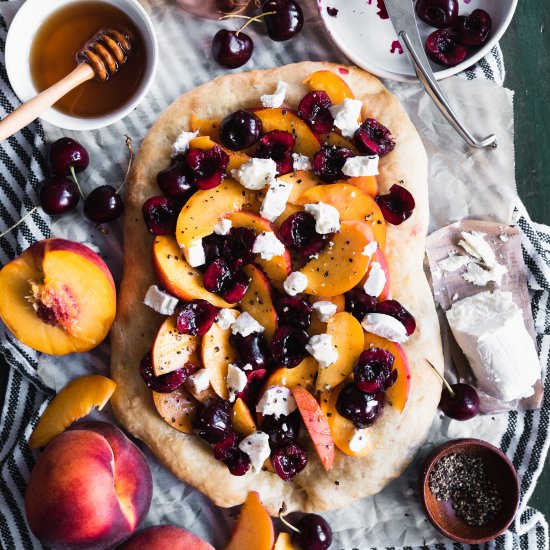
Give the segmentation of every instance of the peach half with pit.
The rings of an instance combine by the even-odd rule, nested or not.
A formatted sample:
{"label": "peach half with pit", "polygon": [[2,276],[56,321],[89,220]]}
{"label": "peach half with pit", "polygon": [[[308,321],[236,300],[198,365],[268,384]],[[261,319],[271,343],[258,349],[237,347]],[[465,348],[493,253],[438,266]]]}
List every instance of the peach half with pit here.
{"label": "peach half with pit", "polygon": [[32,245],[18,257],[3,267],[0,274],[0,317],[12,333],[24,344],[40,352],[58,355],[87,351],[99,345],[107,335],[116,314],[116,292],[112,275],[101,257],[85,245],[64,239],[55,238],[40,241]]}
{"label": "peach half with pit", "polygon": [[59,548],[103,549],[116,547],[132,534],[144,518],[150,506],[152,494],[152,478],[146,458],[136,445],[129,440],[120,429],[104,422],[82,422],[55,438],[46,448],[31,473],[25,497],[25,510],[29,527],[43,545]]}
{"label": "peach half with pit", "polygon": [[204,540],[185,529],[170,525],[159,525],[150,527],[143,530],[134,535],[131,539],[121,546],[119,550],[175,550],[179,549],[196,550],[214,550],[214,547]]}

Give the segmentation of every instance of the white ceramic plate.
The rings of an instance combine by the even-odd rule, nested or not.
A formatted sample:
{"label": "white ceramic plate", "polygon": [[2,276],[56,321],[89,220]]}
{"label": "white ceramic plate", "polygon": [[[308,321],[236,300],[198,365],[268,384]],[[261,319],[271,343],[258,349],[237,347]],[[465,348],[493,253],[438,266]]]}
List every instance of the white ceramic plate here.
{"label": "white ceramic plate", "polygon": [[[382,0],[317,0],[322,19],[331,37],[342,52],[357,65],[379,77],[402,81],[417,80],[413,68],[406,54],[402,51],[390,19],[382,19],[379,14]],[[471,66],[488,53],[501,37],[509,25],[517,5],[517,0],[460,0],[460,15],[466,15],[478,8],[486,9],[492,19],[492,28],[489,40],[483,47],[473,50],[464,62],[454,67],[446,68],[431,62],[437,80],[451,76]],[[418,19],[419,30],[423,42],[434,29]],[[331,16],[326,8],[334,8],[338,10],[337,16]]]}

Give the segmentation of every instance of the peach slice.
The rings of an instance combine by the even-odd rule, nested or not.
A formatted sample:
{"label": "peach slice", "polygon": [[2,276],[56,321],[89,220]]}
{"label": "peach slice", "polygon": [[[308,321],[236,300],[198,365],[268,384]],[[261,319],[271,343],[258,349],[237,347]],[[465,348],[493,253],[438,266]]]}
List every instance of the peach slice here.
{"label": "peach slice", "polygon": [[182,209],[179,215],[176,228],[176,238],[180,246],[188,246],[194,241],[202,238],[212,233],[215,224],[228,213],[238,211],[253,200],[254,195],[234,180],[227,178],[219,186],[208,190],[199,190],[193,194]]}
{"label": "peach slice", "polygon": [[297,550],[297,547],[292,544],[291,535],[287,533],[281,532],[278,536],[274,546],[273,550]]}
{"label": "peach slice", "polygon": [[334,72],[327,70],[321,70],[313,73],[307,77],[304,81],[311,91],[325,91],[333,104],[338,104],[343,102],[345,98],[354,99],[354,94],[346,82]]}
{"label": "peach slice", "polygon": [[67,240],[54,238],[37,242],[0,270],[0,317],[18,340],[38,351],[56,355],[87,351],[99,345],[107,335],[116,314],[116,293],[112,275],[101,257],[85,245]]}
{"label": "peach slice", "polygon": [[398,373],[396,382],[385,392],[387,399],[396,410],[402,412],[405,407],[408,397],[410,389],[410,381],[411,377],[409,364],[405,353],[401,345],[398,344],[368,332],[364,333],[364,348],[377,347],[385,349],[394,355],[394,367]]}
{"label": "peach slice", "polygon": [[354,143],[349,140],[345,138],[340,134],[334,131],[324,134],[320,134],[319,137],[321,138],[323,145],[339,147],[340,148],[346,148],[351,150],[358,155],[358,151]]}
{"label": "peach slice", "polygon": [[311,438],[317,453],[325,470],[328,471],[333,467],[334,459],[334,443],[326,417],[319,405],[311,393],[301,386],[294,386],[292,390],[293,395],[307,430]]}
{"label": "peach slice", "polygon": [[198,364],[198,358],[196,353],[199,343],[199,338],[188,334],[183,334],[178,331],[176,327],[178,314],[174,313],[161,325],[154,342],[152,350],[152,363],[155,376],[166,374],[185,367],[189,363]]}
{"label": "peach slice", "polygon": [[338,352],[338,358],[336,362],[326,368],[319,368],[316,385],[316,390],[319,392],[337,386],[351,374],[359,356],[363,350],[364,341],[363,330],[360,323],[350,314],[346,312],[341,312],[332,317],[327,324],[327,329],[326,333],[332,336],[333,344]]}
{"label": "peach slice", "polygon": [[[349,442],[355,433],[356,428],[352,421],[340,415],[337,410],[336,406],[339,395],[341,391],[348,383],[341,384],[327,392],[323,392],[320,396],[321,407],[328,420],[331,434],[337,448],[345,454],[351,456],[366,456],[373,449],[373,442],[368,438],[366,446],[359,451],[352,451],[349,446]],[[346,382],[351,382],[353,377],[349,377]]]}
{"label": "peach slice", "polygon": [[254,114],[262,121],[263,128],[263,132],[267,133],[273,130],[282,130],[290,133],[294,135],[296,139],[294,150],[296,152],[311,157],[321,148],[321,143],[319,138],[309,127],[306,123],[297,116],[296,112],[285,108],[266,108],[262,109],[254,110]]}
{"label": "peach slice", "polygon": [[305,293],[321,296],[332,296],[343,294],[355,286],[364,276],[370,262],[370,256],[363,255],[362,251],[372,240],[372,232],[366,223],[358,221],[343,221],[339,232],[335,234],[332,240],[332,245],[327,246],[319,256],[311,260],[300,270],[308,279],[308,284]]}
{"label": "peach slice", "polygon": [[174,236],[168,235],[166,236],[156,236],[153,242],[152,251],[153,265],[156,276],[162,287],[175,296],[183,300],[205,299],[217,307],[231,307],[228,303],[220,297],[204,288],[202,281],[202,273],[188,264]]}
{"label": "peach slice", "polygon": [[116,387],[116,383],[108,378],[98,375],[88,375],[76,379],[65,386],[47,406],[31,436],[29,442],[30,448],[40,448],[46,445],[75,421],[89,414],[95,406],[101,411],[112,395]]}
{"label": "peach slice", "polygon": [[237,356],[233,347],[230,343],[231,329],[223,329],[215,322],[203,337],[201,347],[201,355],[203,366],[210,370],[210,383],[217,395],[224,399],[228,400],[228,392],[226,380],[229,364],[237,362]]}
{"label": "peach slice", "polygon": [[195,138],[190,141],[189,146],[190,148],[195,149],[210,150],[216,145],[222,149],[229,157],[229,162],[227,170],[228,174],[232,169],[237,169],[251,158],[248,155],[242,152],[235,151],[231,151],[220,145],[214,141],[208,136],[201,136]]}
{"label": "peach slice", "polygon": [[309,189],[318,185],[322,185],[323,183],[313,172],[302,170],[293,172],[280,176],[278,179],[286,183],[292,184],[292,188],[287,203],[295,204],[296,202],[303,193]]}
{"label": "peach slice", "polygon": [[358,286],[362,288],[370,275],[370,271],[372,266],[372,262],[378,262],[381,266],[384,272],[386,277],[386,281],[383,289],[378,297],[378,302],[383,301],[389,299],[390,295],[390,278],[389,265],[386,257],[384,253],[377,247],[375,254],[371,257],[371,262],[367,271],[367,272],[361,281]]}
{"label": "peach slice", "polygon": [[212,387],[210,386],[206,389],[200,392],[197,392],[194,386],[193,386],[188,378],[184,383],[185,388],[193,398],[199,402],[203,403],[212,397],[216,397],[216,394]]}
{"label": "peach slice", "polygon": [[[319,301],[330,301],[335,304],[337,308],[336,313],[344,312],[345,308],[345,296],[341,294],[336,296],[329,297],[317,296],[311,296],[310,301],[312,304]],[[310,326],[307,331],[310,336],[318,334],[322,334],[326,333],[327,327],[327,323],[321,321],[314,312],[312,315],[312,320]]]}
{"label": "peach slice", "polygon": [[334,184],[317,186],[310,189],[300,196],[297,203],[302,205],[321,202],[332,205],[339,211],[341,220],[360,220],[365,222],[371,227],[374,239],[378,242],[380,248],[384,250],[386,238],[386,227],[383,215],[378,205],[372,197],[364,193],[354,186],[346,183],[336,183]]}
{"label": "peach slice", "polygon": [[271,373],[264,384],[263,388],[260,395],[264,393],[270,386],[284,386],[291,389],[296,386],[300,385],[309,391],[313,391],[315,379],[318,371],[318,363],[313,357],[307,356],[303,361],[294,368],[290,369],[284,368],[278,368]]}
{"label": "peach slice", "polygon": [[253,417],[248,406],[241,398],[237,398],[233,406],[234,415],[232,424],[234,431],[242,437],[246,437],[254,432],[258,429]]}
{"label": "peach slice", "polygon": [[254,491],[248,493],[234,528],[229,543],[224,550],[271,550],[275,540],[273,523],[268,513],[262,504],[258,493]]}
{"label": "peach slice", "polygon": [[[255,263],[260,266],[263,272],[271,282],[282,284],[291,271],[291,260],[289,252],[285,250],[285,253],[281,256],[275,256],[270,260],[265,260],[258,256],[256,258]],[[264,232],[275,232],[275,226],[267,220],[256,214],[244,210],[234,212],[227,216],[231,221],[233,227],[242,227],[250,229],[258,235]]]}
{"label": "peach slice", "polygon": [[221,123],[221,119],[216,118],[214,119],[200,119],[194,114],[192,114],[190,120],[190,130],[194,132],[198,131],[200,136],[210,136],[212,140],[218,143],[220,142],[219,134],[219,130]]}
{"label": "peach slice", "polygon": [[193,434],[192,423],[192,417],[197,405],[198,404],[182,384],[176,391],[169,393],[162,393],[152,392],[153,400],[156,408],[163,420],[177,430],[183,433],[189,434]]}
{"label": "peach slice", "polygon": [[347,183],[353,185],[363,192],[375,200],[378,195],[378,184],[376,176],[359,176],[357,177],[352,177],[347,180]]}
{"label": "peach slice", "polygon": [[277,327],[277,314],[273,302],[273,291],[269,281],[260,268],[253,264],[249,264],[242,269],[251,282],[246,292],[241,301],[241,310],[247,312],[265,328],[265,334],[269,342],[270,341]]}

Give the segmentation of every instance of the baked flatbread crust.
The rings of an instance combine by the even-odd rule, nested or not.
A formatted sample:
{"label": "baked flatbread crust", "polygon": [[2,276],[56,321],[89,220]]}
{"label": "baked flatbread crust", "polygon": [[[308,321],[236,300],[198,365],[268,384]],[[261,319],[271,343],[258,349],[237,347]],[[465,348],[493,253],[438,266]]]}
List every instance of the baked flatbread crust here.
{"label": "baked flatbread crust", "polygon": [[[242,503],[250,490],[259,491],[263,503],[274,516],[284,500],[289,510],[312,512],[341,508],[357,499],[377,493],[405,469],[426,437],[439,401],[441,384],[424,359],[441,369],[443,364],[439,326],[431,293],[422,268],[428,220],[427,157],[419,136],[401,105],[374,76],[356,68],[326,63],[303,62],[274,69],[225,76],[203,85],[177,99],[158,119],[143,142],[127,185],[124,248],[124,276],[119,292],[118,313],[112,331],[112,376],[118,386],[111,401],[116,417],[129,432],[146,443],[161,463],[180,479],[209,496],[216,505],[227,507]],[[171,145],[182,130],[188,129],[191,115],[201,118],[220,118],[237,109],[258,105],[261,94],[272,93],[279,79],[288,82],[287,103],[295,107],[308,90],[302,82],[308,74],[323,69],[333,70],[347,81],[357,98],[364,102],[363,117],[373,117],[390,129],[397,144],[393,152],[380,160],[379,192],[386,193],[391,185],[401,181],[414,195],[416,207],[411,218],[399,226],[388,225],[386,252],[390,268],[392,297],[403,303],[417,319],[417,330],[404,346],[411,368],[411,386],[408,402],[402,414],[387,406],[382,417],[369,429],[375,443],[372,452],[363,458],[349,457],[337,450],[333,469],[326,474],[310,442],[308,450],[309,462],[305,470],[290,482],[284,482],[275,474],[264,471],[239,477],[232,476],[225,465],[213,458],[209,449],[198,437],[181,433],[165,423],[154,407],[151,393],[140,377],[139,364],[142,357],[150,348],[163,318],[142,303],[147,289],[155,281],[151,259],[151,238],[142,219],[141,206],[146,199],[159,193],[155,180],[157,173],[168,166]]]}

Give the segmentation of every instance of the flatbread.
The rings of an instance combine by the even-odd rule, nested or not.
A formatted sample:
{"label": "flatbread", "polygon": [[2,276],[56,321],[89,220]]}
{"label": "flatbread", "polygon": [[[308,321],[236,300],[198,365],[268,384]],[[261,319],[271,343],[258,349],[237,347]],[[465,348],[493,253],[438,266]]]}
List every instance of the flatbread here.
{"label": "flatbread", "polygon": [[[441,383],[427,363],[426,358],[442,370],[443,362],[439,326],[431,293],[423,271],[423,262],[428,221],[427,157],[419,136],[398,100],[389,93],[377,78],[357,68],[325,63],[304,62],[269,70],[248,72],[221,77],[181,96],[159,118],[144,140],[127,185],[124,249],[124,275],[119,292],[118,313],[112,331],[112,376],[118,385],[111,402],[117,418],[128,431],[146,443],[161,463],[177,477],[209,496],[216,505],[227,507],[242,503],[250,490],[259,491],[262,501],[274,516],[284,500],[288,509],[315,512],[344,507],[356,499],[375,494],[403,472],[426,437],[439,402]],[[363,117],[373,117],[390,129],[397,144],[393,152],[380,160],[379,192],[386,193],[392,184],[400,182],[412,192],[417,205],[411,218],[399,226],[388,225],[386,251],[390,268],[392,296],[412,312],[418,322],[416,332],[404,346],[411,368],[411,386],[408,402],[402,414],[387,405],[381,418],[369,429],[375,443],[372,452],[363,458],[347,456],[337,450],[333,469],[326,474],[310,442],[308,449],[309,462],[305,470],[290,482],[284,482],[276,474],[264,471],[239,477],[232,476],[224,464],[214,459],[209,448],[196,436],[180,433],[165,423],[154,407],[151,393],[140,377],[139,364],[142,357],[150,348],[163,318],[142,303],[147,289],[155,281],[150,258],[152,240],[142,219],[141,208],[146,198],[160,194],[155,182],[156,174],[168,166],[171,145],[182,130],[189,128],[190,117],[194,114],[200,118],[220,118],[237,109],[258,106],[260,95],[273,92],[279,79],[288,82],[287,103],[294,107],[309,90],[302,82],[310,73],[324,69],[335,71],[348,83],[357,98],[365,102]]]}

